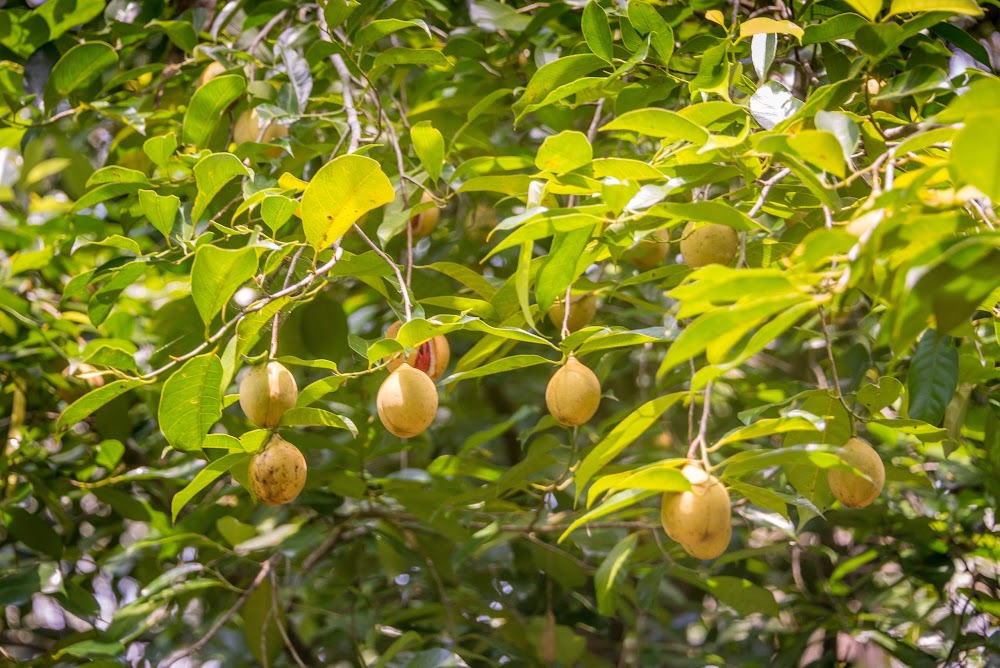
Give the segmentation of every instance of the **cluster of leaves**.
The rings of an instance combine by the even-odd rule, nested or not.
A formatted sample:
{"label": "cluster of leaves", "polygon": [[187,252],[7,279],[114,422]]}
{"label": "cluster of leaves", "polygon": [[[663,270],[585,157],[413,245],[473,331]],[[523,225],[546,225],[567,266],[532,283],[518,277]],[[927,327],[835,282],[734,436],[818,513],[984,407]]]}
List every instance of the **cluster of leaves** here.
{"label": "cluster of leaves", "polygon": [[[194,3],[52,0],[0,11],[0,423],[6,434],[0,457],[0,659],[47,665],[140,665],[221,658],[225,665],[492,665],[502,662],[559,665],[679,665],[797,665],[890,656],[908,666],[985,665],[998,647],[996,508],[1000,467],[998,225],[1000,85],[992,8],[967,0],[806,0],[759,10],[724,2],[441,3],[436,0]],[[298,501],[280,510],[256,504],[245,488],[248,461],[266,439],[233,404],[240,368],[273,354],[295,373],[302,391],[278,430],[306,454],[310,478]],[[698,563],[662,535],[659,494],[689,487],[679,472],[693,441],[736,500],[734,542],[721,560]],[[440,388],[442,409],[430,431],[405,443],[384,431],[373,406],[385,358],[446,333],[457,360]],[[689,220],[727,225],[741,232],[737,266],[690,269],[674,254],[659,267],[637,272],[626,251],[655,232],[678,240]],[[834,452],[854,433],[871,440],[887,465],[887,489],[873,510],[846,512],[832,502],[825,471],[845,466]],[[544,410],[544,383],[569,353],[593,367],[606,391],[598,415],[583,428],[564,430]],[[569,293],[595,293],[603,303],[593,324],[565,337],[543,315]],[[250,110],[288,134],[234,143],[234,124]],[[418,241],[406,221],[431,207],[443,207],[438,229]],[[394,340],[381,334],[394,320],[407,320]],[[206,82],[202,73],[214,61],[224,70]]]}

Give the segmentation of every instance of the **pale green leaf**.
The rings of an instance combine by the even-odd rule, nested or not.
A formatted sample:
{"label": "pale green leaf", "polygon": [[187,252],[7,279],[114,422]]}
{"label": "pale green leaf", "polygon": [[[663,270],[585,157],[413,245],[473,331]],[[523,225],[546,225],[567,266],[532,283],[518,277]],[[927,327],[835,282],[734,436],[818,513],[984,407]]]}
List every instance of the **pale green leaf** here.
{"label": "pale green leaf", "polygon": [[238,288],[255,275],[257,268],[257,250],[251,247],[239,249],[224,249],[206,243],[196,251],[192,271],[191,286],[192,296],[199,313],[206,325],[210,324],[217,314],[224,308]]}

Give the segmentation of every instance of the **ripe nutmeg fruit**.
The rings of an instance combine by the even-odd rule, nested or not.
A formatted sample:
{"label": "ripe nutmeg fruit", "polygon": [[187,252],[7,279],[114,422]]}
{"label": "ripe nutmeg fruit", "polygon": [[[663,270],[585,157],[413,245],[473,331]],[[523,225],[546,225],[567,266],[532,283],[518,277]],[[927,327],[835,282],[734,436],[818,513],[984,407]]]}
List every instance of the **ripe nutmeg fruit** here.
{"label": "ripe nutmeg fruit", "polygon": [[545,397],[547,407],[551,415],[561,424],[567,426],[577,426],[586,422],[596,413],[601,397],[601,387],[598,379],[591,369],[581,363],[574,357],[570,357],[564,365],[553,374],[546,388]]}
{"label": "ripe nutmeg fruit", "polygon": [[[414,215],[409,220],[409,224],[412,230],[412,234],[415,239],[423,238],[431,234],[436,227],[440,217],[440,208],[436,206],[425,209]],[[420,200],[421,204],[435,201],[430,194],[425,191]]]}
{"label": "ripe nutmeg fruit", "polygon": [[[289,132],[287,127],[273,120],[268,122],[265,128],[263,127],[256,109],[250,109],[243,112],[237,119],[233,129],[233,141],[237,144],[242,144],[248,142],[270,143],[276,139],[288,136]],[[282,150],[279,146],[267,149],[264,153],[270,157],[275,158],[280,157]]]}
{"label": "ripe nutmeg fruit", "polygon": [[670,236],[668,230],[655,230],[655,231],[625,251],[621,258],[643,272],[654,268],[663,263],[669,253],[670,247]]}
{"label": "ripe nutmeg fruit", "polygon": [[691,490],[682,492],[668,492],[663,495],[661,510],[661,522],[667,535],[681,544],[687,553],[699,559],[714,559],[724,552],[731,539],[731,504],[728,492],[720,480],[705,471],[700,465],[688,464],[680,471],[691,484]]}
{"label": "ripe nutmeg fruit", "polygon": [[275,360],[253,367],[243,376],[239,388],[239,403],[247,418],[259,427],[270,428],[278,426],[282,416],[286,411],[294,407],[298,398],[298,389],[294,378],[287,368]]}
{"label": "ripe nutmeg fruit", "polygon": [[307,465],[302,453],[293,445],[274,433],[263,448],[255,454],[251,460],[248,472],[250,489],[259,500],[268,505],[279,505],[289,503],[297,497],[306,483]]}
{"label": "ripe nutmeg fruit", "polygon": [[222,64],[216,61],[211,61],[202,72],[197,82],[197,87],[200,87],[217,76],[225,72],[227,68]]}
{"label": "ripe nutmeg fruit", "polygon": [[[598,306],[597,297],[591,293],[570,297],[570,312],[567,321],[567,327],[570,332],[574,332],[588,325],[595,317]],[[565,308],[563,300],[557,300],[549,309],[547,313],[549,319],[555,327],[561,328],[565,317]]]}
{"label": "ripe nutmeg fruit", "polygon": [[827,476],[833,495],[846,506],[853,508],[861,508],[869,505],[881,494],[885,481],[885,470],[883,462],[877,452],[863,439],[852,437],[838,452],[839,457],[852,467],[865,474],[868,479],[858,475],[854,472],[837,469],[828,469]]}
{"label": "ripe nutmeg fruit", "polygon": [[[420,344],[414,352],[409,355],[401,353],[394,356],[387,366],[390,371],[394,371],[401,366],[404,362],[428,375],[431,379],[435,381],[441,378],[446,370],[450,359],[450,347],[445,335],[438,335]],[[396,321],[386,330],[385,337],[395,339],[403,323]]]}
{"label": "ripe nutmeg fruit", "polygon": [[424,432],[433,422],[438,406],[438,394],[434,383],[426,373],[403,363],[389,375],[379,388],[376,399],[377,412],[381,421],[389,432],[400,438],[411,438]]}
{"label": "ripe nutmeg fruit", "polygon": [[736,230],[726,225],[712,223],[704,224],[698,224],[692,221],[684,228],[680,244],[680,252],[684,263],[693,268],[702,267],[711,264],[729,265],[736,257],[739,245],[739,239]]}

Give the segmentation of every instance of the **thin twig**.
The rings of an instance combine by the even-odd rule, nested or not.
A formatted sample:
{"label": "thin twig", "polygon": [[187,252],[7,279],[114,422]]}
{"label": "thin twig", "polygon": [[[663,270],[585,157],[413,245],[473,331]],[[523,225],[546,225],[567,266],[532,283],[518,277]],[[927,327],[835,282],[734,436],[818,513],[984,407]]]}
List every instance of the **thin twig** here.
{"label": "thin twig", "polygon": [[337,249],[333,258],[323,265],[307,274],[304,278],[294,284],[261,299],[246,307],[225,323],[210,337],[204,342],[185,354],[172,360],[163,366],[139,377],[142,380],[151,380],[172,367],[195,356],[222,338],[227,331],[244,319],[247,315],[261,310],[271,303],[283,297],[293,294],[299,290],[308,287],[318,278],[330,272],[341,258],[341,252]]}
{"label": "thin twig", "polygon": [[567,287],[564,299],[564,313],[561,325],[561,337],[564,339],[570,335],[568,324],[570,315],[571,303],[571,291],[572,285],[567,286]]}
{"label": "thin twig", "polygon": [[355,230],[368,245],[391,267],[395,274],[399,283],[399,289],[403,302],[405,315],[405,319],[408,323],[412,318],[412,310],[407,286],[397,264],[366,235],[359,225],[354,225]]}
{"label": "thin twig", "polygon": [[867,421],[863,418],[855,413],[844,397],[841,386],[832,347],[832,343],[823,307],[819,306],[818,310],[828,359],[831,368],[832,382],[833,388],[840,402],[850,416],[859,421]]}
{"label": "thin twig", "polygon": [[284,9],[275,14],[260,30],[249,45],[245,50],[246,53],[252,54],[256,48],[271,30],[284,16],[288,10]]}
{"label": "thin twig", "polygon": [[[772,188],[781,180],[791,173],[790,168],[784,168],[769,179],[763,182],[761,191],[754,205],[748,213],[748,217],[753,218],[761,211]],[[740,232],[739,258],[736,265],[737,269],[746,266],[746,242],[747,232]]]}
{"label": "thin twig", "polygon": [[279,604],[277,595],[278,585],[274,572],[270,572],[271,590],[271,609],[276,621],[279,632],[287,649],[295,662],[301,668],[308,668],[302,660],[294,646],[281,619]]}
{"label": "thin twig", "polygon": [[591,123],[588,129],[587,135],[587,139],[589,143],[593,144],[596,138],[599,126],[605,100],[602,98],[597,102],[594,115]]}
{"label": "thin twig", "polygon": [[[409,210],[410,206],[409,196],[405,184],[405,161],[398,137],[392,124],[383,110],[382,116],[386,129],[388,140],[395,153],[398,173],[400,178],[399,183],[404,209]],[[411,284],[413,264],[413,227],[408,218],[406,226],[406,284],[408,288]]]}
{"label": "thin twig", "polygon": [[236,613],[244,606],[251,595],[263,582],[267,577],[272,567],[272,561],[275,555],[263,562],[260,570],[255,578],[230,609],[220,617],[199,640],[192,645],[170,656],[161,664],[161,668],[168,668],[175,663],[201,650]]}
{"label": "thin twig", "polygon": [[701,457],[707,470],[710,466],[707,448],[707,427],[710,410],[711,398],[713,386],[713,381],[708,381],[705,387],[704,394],[702,414],[697,435],[690,444],[687,455],[688,459],[694,459],[701,448]]}
{"label": "thin twig", "polygon": [[[281,310],[279,309],[275,314],[272,325],[271,342],[270,346],[269,357],[273,358],[277,355],[278,335],[280,324]],[[307,247],[303,245],[293,256],[287,273],[283,282],[282,289],[287,288],[293,275],[298,262]]]}

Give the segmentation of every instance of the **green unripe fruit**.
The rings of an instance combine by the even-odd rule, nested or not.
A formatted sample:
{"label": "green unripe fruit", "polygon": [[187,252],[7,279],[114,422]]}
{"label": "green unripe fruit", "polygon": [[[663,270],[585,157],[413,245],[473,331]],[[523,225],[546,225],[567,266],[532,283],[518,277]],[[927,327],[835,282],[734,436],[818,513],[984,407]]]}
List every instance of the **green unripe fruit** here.
{"label": "green unripe fruit", "polygon": [[239,399],[240,405],[248,419],[259,427],[272,428],[278,426],[282,416],[286,411],[294,407],[298,398],[298,392],[295,380],[291,373],[280,362],[272,361],[265,364],[253,367],[244,375],[239,388]]}
{"label": "green unripe fruit", "polygon": [[736,257],[739,246],[739,239],[736,230],[728,226],[714,223],[699,225],[692,221],[684,229],[680,244],[680,252],[684,263],[693,268],[702,267],[711,264],[729,265]]}

